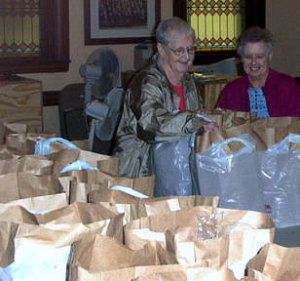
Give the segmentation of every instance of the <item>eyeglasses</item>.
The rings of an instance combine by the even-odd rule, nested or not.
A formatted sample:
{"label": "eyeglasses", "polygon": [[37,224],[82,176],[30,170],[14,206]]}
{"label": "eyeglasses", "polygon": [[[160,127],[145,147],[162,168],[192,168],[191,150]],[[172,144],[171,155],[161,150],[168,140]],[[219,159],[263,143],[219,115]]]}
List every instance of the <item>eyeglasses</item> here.
{"label": "eyeglasses", "polygon": [[170,50],[177,56],[179,57],[184,55],[186,51],[189,55],[194,55],[195,52],[197,48],[196,46],[185,47],[181,47],[176,49],[174,49],[166,45],[164,46],[166,47]]}

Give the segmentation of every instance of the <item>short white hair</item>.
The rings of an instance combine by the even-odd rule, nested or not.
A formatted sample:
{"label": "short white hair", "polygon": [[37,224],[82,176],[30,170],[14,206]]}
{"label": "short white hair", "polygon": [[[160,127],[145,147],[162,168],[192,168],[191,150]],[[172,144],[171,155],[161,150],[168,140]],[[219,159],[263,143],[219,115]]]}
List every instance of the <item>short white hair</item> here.
{"label": "short white hair", "polygon": [[168,45],[173,32],[184,33],[190,35],[195,41],[195,33],[192,27],[185,21],[180,18],[176,17],[172,17],[165,20],[161,21],[156,30],[156,42],[161,44],[164,45]]}

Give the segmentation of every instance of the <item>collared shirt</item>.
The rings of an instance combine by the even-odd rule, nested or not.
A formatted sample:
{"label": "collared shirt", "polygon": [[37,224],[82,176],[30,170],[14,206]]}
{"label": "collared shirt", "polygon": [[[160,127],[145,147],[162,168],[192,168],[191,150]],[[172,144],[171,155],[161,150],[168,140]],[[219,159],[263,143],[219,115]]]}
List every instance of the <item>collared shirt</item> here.
{"label": "collared shirt", "polygon": [[248,92],[250,107],[250,112],[255,113],[257,118],[266,118],[270,117],[269,115],[268,108],[266,102],[265,96],[263,90],[263,88],[254,88],[250,87],[249,89],[248,87]]}

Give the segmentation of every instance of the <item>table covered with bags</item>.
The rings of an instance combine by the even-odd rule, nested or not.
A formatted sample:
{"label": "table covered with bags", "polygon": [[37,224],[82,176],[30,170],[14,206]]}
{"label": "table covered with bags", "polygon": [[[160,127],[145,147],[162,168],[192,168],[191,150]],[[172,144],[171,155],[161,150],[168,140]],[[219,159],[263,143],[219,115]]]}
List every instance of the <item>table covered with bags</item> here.
{"label": "table covered with bags", "polygon": [[[16,124],[4,124],[3,139],[0,155],[0,280],[59,280],[152,281],[156,280],[169,281],[204,281],[270,280],[275,281],[300,280],[299,264],[300,248],[283,246],[276,243],[276,225],[284,220],[285,226],[294,223],[297,213],[289,217],[290,212],[278,212],[286,209],[284,198],[266,203],[265,196],[273,192],[278,199],[283,185],[293,187],[294,181],[283,178],[297,163],[297,133],[293,128],[296,123],[290,120],[290,124],[280,129],[281,137],[272,141],[268,137],[268,145],[258,149],[257,135],[242,130],[240,134],[214,135],[197,137],[197,143],[189,141],[192,146],[182,146],[185,151],[194,151],[193,157],[187,158],[178,171],[193,172],[197,166],[197,156],[206,157],[201,169],[207,168],[207,164],[215,164],[215,159],[208,160],[214,153],[210,154],[210,149],[222,143],[219,160],[216,164],[220,175],[214,175],[214,189],[222,188],[222,183],[234,190],[234,185],[230,186],[230,180],[235,182],[234,177],[242,173],[244,178],[239,180],[239,184],[248,184],[247,196],[253,197],[253,204],[243,200],[244,193],[240,191],[214,195],[195,194],[203,192],[197,170],[193,177],[183,178],[188,185],[182,185],[182,194],[154,197],[159,181],[155,177],[127,178],[118,176],[118,158],[86,151],[84,142],[71,142],[46,133],[32,132]],[[263,179],[260,175],[249,183],[258,167],[247,169],[247,164],[266,162],[265,172],[273,176]],[[230,122],[236,128],[253,122],[246,118],[245,124],[241,124],[241,114],[230,120],[226,117],[226,127]],[[269,188],[260,197],[253,193],[260,181]],[[180,174],[176,179],[169,176],[168,183],[177,184]],[[211,179],[212,175],[199,170],[203,174]],[[266,154],[267,148],[272,149],[270,155]],[[230,158],[229,163],[224,164],[225,158]],[[262,129],[255,127],[254,133]],[[206,145],[206,150],[198,150]],[[285,151],[277,155],[278,150]]]}

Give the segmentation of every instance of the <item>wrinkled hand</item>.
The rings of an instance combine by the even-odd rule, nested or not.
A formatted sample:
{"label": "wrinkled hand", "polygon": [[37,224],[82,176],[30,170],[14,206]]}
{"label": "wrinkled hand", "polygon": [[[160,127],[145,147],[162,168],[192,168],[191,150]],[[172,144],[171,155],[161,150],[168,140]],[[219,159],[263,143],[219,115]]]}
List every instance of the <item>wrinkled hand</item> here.
{"label": "wrinkled hand", "polygon": [[198,123],[198,127],[197,134],[203,134],[204,132],[211,131],[215,131],[219,130],[219,127],[217,123],[215,122],[201,122],[201,121]]}
{"label": "wrinkled hand", "polygon": [[204,130],[207,131],[215,131],[219,130],[219,128],[218,124],[214,122],[209,122],[211,123],[207,123],[203,124]]}

